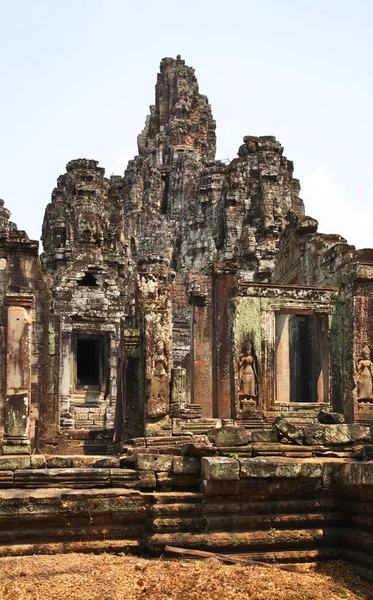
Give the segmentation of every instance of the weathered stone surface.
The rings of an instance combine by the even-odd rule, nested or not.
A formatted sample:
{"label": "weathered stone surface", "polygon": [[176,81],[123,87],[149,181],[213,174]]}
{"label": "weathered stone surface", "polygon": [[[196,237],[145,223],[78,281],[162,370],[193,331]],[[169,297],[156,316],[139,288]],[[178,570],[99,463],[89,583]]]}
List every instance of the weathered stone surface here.
{"label": "weathered stone surface", "polygon": [[201,473],[202,479],[209,481],[210,480],[217,480],[230,481],[239,480],[240,466],[238,460],[231,458],[220,457],[218,458],[209,458],[203,457],[201,464]]}
{"label": "weathered stone surface", "polygon": [[207,456],[217,456],[219,452],[217,449],[204,443],[193,443],[184,445],[181,449],[181,454],[184,456],[200,457]]}
{"label": "weathered stone surface", "polygon": [[365,426],[357,424],[315,425],[317,424],[304,428],[305,444],[310,445],[316,444],[335,445],[340,445],[351,444],[357,441],[369,441],[369,428]]}
{"label": "weathered stone surface", "polygon": [[249,433],[245,429],[244,427],[230,426],[223,426],[222,428],[218,428],[209,430],[208,435],[209,440],[219,447],[222,446],[227,446],[225,447],[234,446],[247,445],[249,441],[250,437]]}
{"label": "weathered stone surface", "polygon": [[298,478],[299,480],[321,478],[323,474],[323,463],[318,460],[301,461],[290,458],[258,458],[239,458],[240,466],[240,478],[244,479],[249,478],[293,479]]}
{"label": "weathered stone surface", "polygon": [[355,448],[354,447],[353,457],[355,460],[364,461],[372,461],[373,459],[373,445],[366,445]]}
{"label": "weathered stone surface", "polygon": [[30,465],[31,469],[41,468],[45,468],[47,465],[47,461],[45,456],[43,455],[32,454],[30,457]]}
{"label": "weathered stone surface", "polygon": [[5,456],[0,456],[0,470],[8,471],[10,470],[30,468],[31,464],[31,460],[30,456],[16,456],[9,455]]}
{"label": "weathered stone surface", "polygon": [[201,459],[197,457],[187,456],[181,456],[179,457],[174,457],[173,462],[173,472],[176,474],[201,474]]}
{"label": "weathered stone surface", "polygon": [[156,488],[157,483],[155,473],[153,470],[149,471],[142,470],[138,472],[138,484],[139,489],[152,489]]}
{"label": "weathered stone surface", "polygon": [[284,437],[294,444],[302,445],[303,441],[303,435],[302,431],[281,417],[277,417],[273,422],[273,426],[279,431],[280,435]]}
{"label": "weathered stone surface", "polygon": [[345,418],[343,414],[321,410],[318,415],[318,421],[323,424],[340,424],[345,423]]}
{"label": "weathered stone surface", "polygon": [[172,470],[173,457],[171,456],[156,454],[138,454],[135,461],[135,465],[138,470],[143,471],[148,471],[163,472]]}
{"label": "weathered stone surface", "polygon": [[254,443],[261,442],[267,442],[269,443],[278,442],[280,438],[278,429],[270,429],[268,430],[255,430],[251,432],[250,442]]}

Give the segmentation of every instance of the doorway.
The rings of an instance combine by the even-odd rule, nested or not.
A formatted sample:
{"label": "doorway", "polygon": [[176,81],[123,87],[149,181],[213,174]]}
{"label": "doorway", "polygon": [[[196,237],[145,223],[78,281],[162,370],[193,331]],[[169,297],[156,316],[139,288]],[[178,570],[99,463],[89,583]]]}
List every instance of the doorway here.
{"label": "doorway", "polygon": [[95,339],[79,339],[78,337],[77,344],[76,362],[77,364],[77,385],[100,385],[99,366],[99,340]]}

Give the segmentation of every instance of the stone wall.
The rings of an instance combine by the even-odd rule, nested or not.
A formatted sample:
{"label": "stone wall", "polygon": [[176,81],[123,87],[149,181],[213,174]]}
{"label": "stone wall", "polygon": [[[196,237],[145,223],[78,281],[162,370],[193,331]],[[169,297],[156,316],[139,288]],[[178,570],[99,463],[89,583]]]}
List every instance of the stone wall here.
{"label": "stone wall", "polygon": [[[342,558],[353,563],[371,568],[373,539],[369,525],[372,512],[372,471],[369,464],[336,459],[246,458],[237,459],[220,457],[202,458],[202,471],[198,465],[198,459],[158,456],[157,461],[144,455],[138,465],[143,491],[133,490],[135,473],[109,464],[82,457],[70,458],[69,468],[66,458],[32,457],[34,469],[27,469],[31,459],[18,457],[18,469],[4,456],[0,462],[0,487],[9,487],[9,472],[15,479],[18,489],[0,490],[0,555],[4,556],[45,552],[140,551],[163,552],[166,545],[226,553],[243,554],[257,560],[280,563]],[[170,474],[166,481],[164,468],[172,468],[174,485],[178,477],[184,479],[184,489],[169,491],[145,491],[150,479],[149,462],[163,486],[170,486]],[[201,488],[197,489],[195,482],[196,472],[201,473]]]}

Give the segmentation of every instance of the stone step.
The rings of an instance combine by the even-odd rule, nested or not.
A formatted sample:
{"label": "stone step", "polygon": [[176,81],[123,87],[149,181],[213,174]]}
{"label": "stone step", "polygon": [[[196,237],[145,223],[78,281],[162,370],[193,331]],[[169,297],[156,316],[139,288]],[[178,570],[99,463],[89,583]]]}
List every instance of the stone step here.
{"label": "stone step", "polygon": [[284,514],[270,515],[248,515],[222,514],[210,515],[204,512],[200,514],[191,514],[182,516],[178,514],[176,516],[163,518],[155,518],[151,523],[152,530],[156,532],[189,532],[208,531],[209,533],[227,531],[234,531],[235,533],[244,531],[267,532],[271,529],[276,529],[276,534],[282,530],[290,528],[299,529],[315,527],[336,526],[342,522],[342,515],[335,513]]}
{"label": "stone step", "polygon": [[322,527],[295,529],[267,530],[238,532],[226,531],[203,533],[193,532],[157,533],[146,536],[145,545],[148,550],[156,552],[163,551],[166,546],[174,546],[184,548],[206,550],[216,552],[247,552],[271,549],[271,551],[277,548],[282,551],[288,547],[292,549],[305,549],[336,545],[339,538],[341,528],[324,526]]}
{"label": "stone step", "polygon": [[[276,517],[280,515],[296,515],[304,517],[310,514],[322,514],[331,512],[336,513],[340,508],[345,509],[345,502],[341,505],[339,501],[328,498],[314,498],[310,500],[279,500],[275,502],[267,501],[258,501],[252,502],[248,501],[228,499],[224,500],[220,498],[208,500],[199,493],[184,492],[175,494],[173,491],[165,500],[157,497],[161,495],[157,493],[156,501],[151,508],[150,514],[157,518],[176,515],[201,515],[211,516],[218,515],[220,519],[223,515],[251,516]],[[352,508],[348,506],[347,511],[350,515]],[[356,510],[361,510],[361,503]]]}
{"label": "stone step", "polygon": [[42,487],[57,488],[84,488],[121,487],[131,487],[138,481],[138,475],[136,471],[128,469],[72,468],[62,468],[50,469],[17,469],[14,473],[14,488],[38,488]]}

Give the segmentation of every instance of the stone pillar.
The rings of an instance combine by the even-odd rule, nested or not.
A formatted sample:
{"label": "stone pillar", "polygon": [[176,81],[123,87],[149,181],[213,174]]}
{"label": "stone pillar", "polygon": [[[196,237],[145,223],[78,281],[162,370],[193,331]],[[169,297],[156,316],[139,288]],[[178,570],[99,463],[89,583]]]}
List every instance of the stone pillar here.
{"label": "stone pillar", "polygon": [[6,298],[7,312],[7,350],[6,373],[6,388],[4,422],[4,441],[3,452],[10,454],[20,454],[29,453],[30,444],[29,433],[29,415],[31,399],[31,332],[32,316],[31,312],[33,299],[31,295],[26,294],[7,294]]}
{"label": "stone pillar", "polygon": [[282,404],[289,404],[290,400],[290,367],[289,344],[289,323],[290,315],[280,313],[276,315],[275,322],[275,343],[276,347],[275,366],[276,371],[275,376],[275,389],[276,393],[275,402]]}
{"label": "stone pillar", "polygon": [[60,415],[69,414],[70,408],[70,399],[72,379],[72,375],[71,370],[72,366],[71,361],[72,363],[71,331],[65,332],[62,333],[61,352],[61,371],[60,406]]}
{"label": "stone pillar", "polygon": [[213,416],[221,418],[231,418],[232,412],[232,406],[230,372],[230,341],[229,316],[229,301],[233,295],[233,289],[237,280],[237,265],[233,263],[213,265],[213,311],[212,328],[213,348]]}
{"label": "stone pillar", "polygon": [[189,294],[189,301],[193,304],[192,323],[192,336],[191,355],[192,369],[191,388],[192,404],[200,404],[202,409],[201,416],[210,419],[213,415],[213,393],[212,370],[212,311],[211,300],[208,294],[192,290]]}
{"label": "stone pillar", "polygon": [[181,367],[177,367],[172,369],[171,374],[171,404],[176,406],[178,408],[184,408],[186,403],[186,370]]}
{"label": "stone pillar", "polygon": [[144,435],[150,436],[171,435],[170,403],[170,391],[171,371],[173,366],[172,343],[172,311],[168,287],[162,274],[155,270],[140,273],[138,279],[138,293],[143,315],[144,352],[145,372],[145,394]]}

